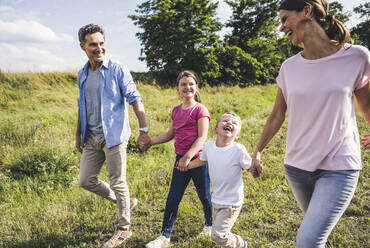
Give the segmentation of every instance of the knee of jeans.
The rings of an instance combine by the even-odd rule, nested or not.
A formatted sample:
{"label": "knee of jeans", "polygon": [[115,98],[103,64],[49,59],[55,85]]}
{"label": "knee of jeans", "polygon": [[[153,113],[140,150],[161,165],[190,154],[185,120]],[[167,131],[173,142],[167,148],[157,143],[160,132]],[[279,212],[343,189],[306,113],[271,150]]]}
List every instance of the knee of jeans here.
{"label": "knee of jeans", "polygon": [[320,243],[315,234],[306,232],[299,231],[297,235],[296,242],[297,248],[308,248],[315,247],[320,248],[325,247],[325,241]]}

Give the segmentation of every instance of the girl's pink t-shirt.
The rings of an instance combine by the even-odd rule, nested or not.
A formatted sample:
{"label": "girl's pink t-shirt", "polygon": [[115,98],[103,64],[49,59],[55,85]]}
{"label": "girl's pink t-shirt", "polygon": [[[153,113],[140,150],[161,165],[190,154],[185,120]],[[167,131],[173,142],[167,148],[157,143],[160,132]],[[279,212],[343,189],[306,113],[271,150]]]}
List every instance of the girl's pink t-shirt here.
{"label": "girl's pink t-shirt", "polygon": [[[194,142],[198,137],[198,128],[197,121],[201,118],[206,117],[210,120],[210,116],[209,112],[205,106],[197,102],[192,108],[182,109],[182,104],[177,106],[173,109],[171,117],[173,122],[173,126],[175,138],[175,144],[174,142],[175,149],[175,153],[181,155],[185,155],[186,153],[191,147]],[[201,150],[194,156],[195,157],[199,157]]]}
{"label": "girl's pink t-shirt", "polygon": [[370,55],[367,48],[354,45],[350,47],[346,45],[346,49],[342,48],[334,54],[320,59],[310,60],[304,59],[300,53],[286,60],[281,67],[277,80],[278,85],[281,89],[287,104],[288,122],[285,163],[292,166],[308,171],[314,171],[318,169],[331,170],[344,170],[361,169],[361,156],[360,143],[354,106],[354,91],[368,85],[370,78]]}

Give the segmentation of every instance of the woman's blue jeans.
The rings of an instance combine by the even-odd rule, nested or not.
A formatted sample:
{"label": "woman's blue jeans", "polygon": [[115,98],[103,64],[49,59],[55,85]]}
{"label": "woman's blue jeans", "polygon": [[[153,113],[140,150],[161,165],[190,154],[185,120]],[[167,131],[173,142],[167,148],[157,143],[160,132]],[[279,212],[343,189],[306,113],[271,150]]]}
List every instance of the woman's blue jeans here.
{"label": "woman's blue jeans", "polygon": [[[182,172],[175,168],[174,167],[173,172],[171,184],[167,199],[163,221],[162,228],[162,235],[170,238],[172,231],[176,218],[179,204],[190,181],[192,179],[196,188],[198,196],[203,206],[204,213],[205,217],[205,225],[210,226],[212,225],[212,207],[210,187],[210,181],[208,169],[208,164],[204,165],[185,172]],[[182,156],[178,155],[176,157],[175,165]]]}
{"label": "woman's blue jeans", "polygon": [[359,170],[339,170],[335,171],[319,170],[313,172],[305,171],[285,164],[285,173],[296,200],[304,215],[304,217],[298,232],[296,244],[298,248],[324,248],[328,237],[349,204],[354,194],[358,182],[359,174]]}

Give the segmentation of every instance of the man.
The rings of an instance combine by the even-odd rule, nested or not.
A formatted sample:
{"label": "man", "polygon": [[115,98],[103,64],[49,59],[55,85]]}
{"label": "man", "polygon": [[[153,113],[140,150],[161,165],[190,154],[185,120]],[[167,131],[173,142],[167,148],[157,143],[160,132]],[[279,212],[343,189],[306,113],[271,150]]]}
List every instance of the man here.
{"label": "man", "polygon": [[[125,67],[106,58],[105,38],[103,29],[99,25],[89,24],[80,29],[78,34],[81,48],[87,55],[88,61],[78,74],[79,97],[78,104],[79,109],[76,136],[76,147],[82,154],[80,167],[79,182],[80,186],[109,200],[117,203],[118,211],[118,218],[117,231],[110,240],[105,243],[103,247],[115,247],[121,244],[132,235],[130,228],[130,196],[126,178],[126,148],[131,133],[128,116],[128,104],[132,106],[139,123],[140,129],[138,140],[141,148],[151,144],[146,123],[144,107],[129,70]],[[98,176],[104,161],[106,161],[110,184],[99,180]]]}

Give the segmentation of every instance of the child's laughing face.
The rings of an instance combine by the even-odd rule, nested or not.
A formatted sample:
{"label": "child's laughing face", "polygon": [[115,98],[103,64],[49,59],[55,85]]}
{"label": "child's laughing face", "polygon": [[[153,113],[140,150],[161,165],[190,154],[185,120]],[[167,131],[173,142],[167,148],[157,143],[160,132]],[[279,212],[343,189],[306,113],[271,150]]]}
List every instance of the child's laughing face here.
{"label": "child's laughing face", "polygon": [[232,115],[228,114],[224,114],[220,119],[216,126],[215,130],[216,134],[221,136],[224,137],[228,137],[234,139],[238,138],[240,133],[241,125],[240,120],[236,117]]}

